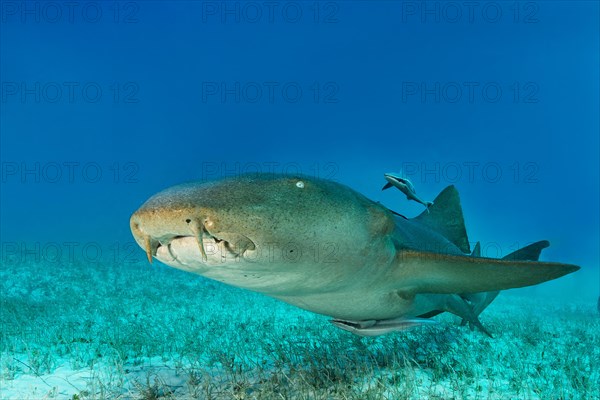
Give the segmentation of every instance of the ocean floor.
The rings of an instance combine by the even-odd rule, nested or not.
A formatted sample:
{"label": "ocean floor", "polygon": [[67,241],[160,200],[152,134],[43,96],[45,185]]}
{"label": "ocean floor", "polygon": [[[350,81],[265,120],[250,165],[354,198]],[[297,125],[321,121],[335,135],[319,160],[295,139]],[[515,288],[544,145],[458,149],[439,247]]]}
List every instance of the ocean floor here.
{"label": "ocean floor", "polygon": [[9,262],[0,266],[1,303],[0,308],[0,399],[408,399],[599,399],[600,395],[600,321],[595,302],[569,304],[504,292],[480,318],[495,338],[461,327],[458,318],[445,314],[435,318],[441,323],[376,338],[361,338],[333,327],[325,317],[312,314],[260,295],[215,283],[200,277],[161,266],[141,262],[121,265],[111,263],[79,264],[34,263],[24,264]]}

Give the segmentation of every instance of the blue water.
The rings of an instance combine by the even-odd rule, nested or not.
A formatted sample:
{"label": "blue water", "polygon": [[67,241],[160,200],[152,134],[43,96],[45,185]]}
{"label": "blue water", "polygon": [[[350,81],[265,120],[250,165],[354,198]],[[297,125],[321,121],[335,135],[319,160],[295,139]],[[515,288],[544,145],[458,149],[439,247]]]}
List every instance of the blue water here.
{"label": "blue water", "polygon": [[553,244],[546,255],[598,270],[598,4],[594,2],[491,2],[473,6],[441,2],[276,2],[271,5],[251,2],[170,2],[153,1],[110,4],[3,2],[1,35],[2,115],[1,127],[2,185],[2,241],[111,241],[129,241],[128,217],[150,194],[176,183],[258,170],[303,173],[336,179],[409,215],[420,210],[394,193],[380,193],[382,173],[403,168],[424,197],[432,197],[448,184],[456,184],[462,194],[470,236],[476,239],[497,242],[503,247],[547,238]]}
{"label": "blue water", "polygon": [[565,296],[595,303],[600,285],[599,270],[599,6],[594,1],[479,2],[474,7],[462,2],[361,1],[231,2],[172,1],[105,2],[0,2],[1,142],[0,229],[3,259],[30,261],[46,258],[96,260],[96,253],[121,261],[146,257],[134,244],[129,229],[129,217],[152,193],[184,181],[213,179],[245,172],[301,173],[339,181],[409,217],[423,209],[394,191],[381,192],[384,172],[403,170],[423,198],[431,199],[450,183],[460,190],[470,240],[483,242],[484,255],[498,257],[533,241],[547,239],[552,243],[541,258],[581,265],[581,272],[530,291],[532,296]]}

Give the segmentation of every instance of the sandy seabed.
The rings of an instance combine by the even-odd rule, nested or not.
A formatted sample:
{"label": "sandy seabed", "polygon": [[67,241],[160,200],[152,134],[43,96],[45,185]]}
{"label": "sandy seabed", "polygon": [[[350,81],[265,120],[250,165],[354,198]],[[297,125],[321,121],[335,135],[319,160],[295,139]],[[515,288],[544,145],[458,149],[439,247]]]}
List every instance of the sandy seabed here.
{"label": "sandy seabed", "polygon": [[264,296],[233,288],[159,265],[99,263],[92,264],[22,263],[7,262],[0,266],[1,320],[0,399],[397,399],[600,399],[600,320],[595,303],[567,303],[503,293],[480,317],[494,339],[460,325],[457,318],[447,314],[435,318],[441,323],[375,338],[361,338],[335,328],[322,316],[311,314]]}

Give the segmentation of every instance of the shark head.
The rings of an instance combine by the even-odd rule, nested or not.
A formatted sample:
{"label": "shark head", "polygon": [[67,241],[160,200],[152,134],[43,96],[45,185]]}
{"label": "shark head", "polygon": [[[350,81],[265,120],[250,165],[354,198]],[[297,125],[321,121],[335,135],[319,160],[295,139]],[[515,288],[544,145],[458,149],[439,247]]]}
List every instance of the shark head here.
{"label": "shark head", "polygon": [[342,263],[351,268],[356,261],[384,257],[382,248],[391,247],[389,234],[394,230],[394,219],[387,209],[339,183],[303,176],[282,176],[271,174],[253,174],[229,178],[213,182],[193,183],[175,186],[158,193],[145,202],[131,217],[130,226],[136,241],[146,252],[150,261],[154,258],[172,267],[195,273],[233,285],[272,294],[282,291],[288,294],[293,286],[293,291],[316,290],[339,279],[338,265]]}

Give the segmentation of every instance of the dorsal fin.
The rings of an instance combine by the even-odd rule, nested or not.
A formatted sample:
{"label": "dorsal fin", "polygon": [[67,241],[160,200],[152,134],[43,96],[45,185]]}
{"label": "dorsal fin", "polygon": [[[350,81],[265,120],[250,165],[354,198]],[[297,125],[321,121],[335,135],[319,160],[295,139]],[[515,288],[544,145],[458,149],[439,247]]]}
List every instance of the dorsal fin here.
{"label": "dorsal fin", "polygon": [[470,254],[470,247],[468,239],[458,192],[454,186],[450,185],[443,190],[435,199],[432,206],[413,219],[437,231],[458,247],[464,254]]}
{"label": "dorsal fin", "polygon": [[479,240],[475,245],[471,254],[472,257],[481,257],[481,246]]}

